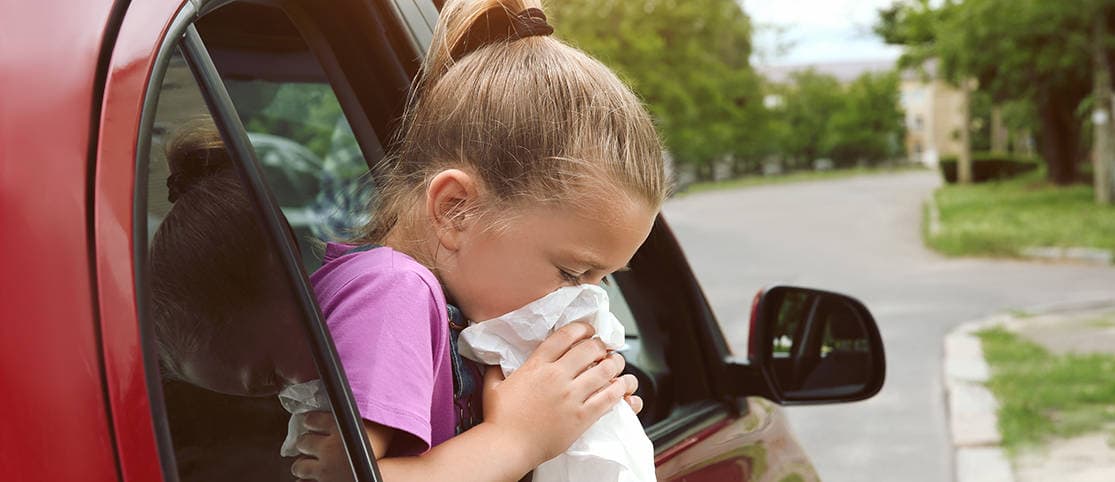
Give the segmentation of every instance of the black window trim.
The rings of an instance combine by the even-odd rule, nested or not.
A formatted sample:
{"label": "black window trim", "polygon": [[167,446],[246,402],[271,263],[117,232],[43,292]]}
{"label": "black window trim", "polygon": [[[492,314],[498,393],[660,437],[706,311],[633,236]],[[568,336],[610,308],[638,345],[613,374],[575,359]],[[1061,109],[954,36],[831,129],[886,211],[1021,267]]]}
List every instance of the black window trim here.
{"label": "black window trim", "polygon": [[133,212],[133,244],[137,310],[143,357],[144,372],[163,479],[169,482],[177,482],[179,478],[163,393],[157,350],[149,317],[148,274],[147,198],[148,168],[153,127],[161,88],[170,61],[177,48],[181,50],[196,78],[222,137],[238,161],[237,168],[247,185],[251,197],[264,216],[264,223],[269,235],[279,248],[284,268],[292,278],[308,322],[306,328],[316,364],[332,401],[340,432],[359,482],[382,482],[370,444],[331,339],[325,326],[297,254],[286,237],[281,214],[262,177],[262,171],[228,95],[193,25],[198,19],[198,1],[184,4],[171,22],[166,36],[158,47],[146,87],[137,136]]}
{"label": "black window trim", "polygon": [[181,42],[180,48],[197,81],[223,140],[233,159],[243,182],[258,211],[263,214],[263,223],[268,236],[278,250],[282,266],[293,283],[302,313],[315,362],[330,399],[341,437],[358,481],[378,482],[382,480],[373,452],[338,356],[317,304],[315,296],[303,269],[300,256],[287,234],[284,218],[263,176],[263,171],[223,82],[211,60],[195,27],[190,23]]}
{"label": "black window trim", "polygon": [[187,2],[181,8],[170,24],[166,36],[158,47],[145,90],[138,131],[134,173],[132,226],[133,238],[135,293],[145,380],[158,452],[164,482],[179,482],[177,465],[162,388],[162,382],[153,327],[150,322],[148,288],[148,249],[147,204],[148,169],[153,128],[162,84],[170,61],[178,44],[177,40],[196,18],[195,4]]}

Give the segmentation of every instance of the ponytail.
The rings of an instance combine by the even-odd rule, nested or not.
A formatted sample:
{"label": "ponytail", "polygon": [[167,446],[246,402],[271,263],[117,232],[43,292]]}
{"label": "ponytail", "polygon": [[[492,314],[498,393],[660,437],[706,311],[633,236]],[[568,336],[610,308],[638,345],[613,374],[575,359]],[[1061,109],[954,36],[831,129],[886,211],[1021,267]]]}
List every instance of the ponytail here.
{"label": "ponytail", "polygon": [[[491,43],[513,41],[528,35],[517,34],[515,19],[519,18],[519,14],[527,13],[528,9],[541,13],[541,6],[539,0],[482,0],[478,1],[448,1],[443,7],[434,34],[430,50],[424,61],[420,81],[421,85],[432,84],[442,77],[454,63],[469,53]],[[545,25],[545,15],[540,18]],[[553,33],[552,27],[546,34]]]}
{"label": "ponytail", "polygon": [[[421,239],[422,202],[429,180],[443,169],[454,168],[467,170],[480,181],[482,195],[476,208],[491,212],[533,203],[596,205],[604,196],[625,195],[657,210],[667,191],[660,144],[650,117],[638,98],[604,65],[554,37],[537,0],[447,0],[392,150],[374,169],[378,192],[371,221],[352,242],[382,244],[390,231],[402,230],[404,239]],[[423,252],[407,252],[425,263]]]}

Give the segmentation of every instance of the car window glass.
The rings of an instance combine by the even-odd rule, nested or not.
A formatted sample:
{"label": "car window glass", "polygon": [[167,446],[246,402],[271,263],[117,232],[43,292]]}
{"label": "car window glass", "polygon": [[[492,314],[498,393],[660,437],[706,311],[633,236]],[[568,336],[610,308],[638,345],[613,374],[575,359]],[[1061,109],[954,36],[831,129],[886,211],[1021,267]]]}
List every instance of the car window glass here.
{"label": "car window glass", "polygon": [[157,348],[167,418],[180,480],[231,481],[294,480],[289,471],[293,459],[281,455],[290,417],[277,396],[284,386],[321,379],[315,365],[292,281],[281,266],[279,251],[263,227],[262,215],[240,177],[233,156],[226,150],[197,84],[181,53],[174,53],[159,91],[146,165],[147,187],[139,199],[146,199],[149,240],[144,273],[139,282],[145,322]]}
{"label": "car window glass", "polygon": [[633,338],[638,337],[639,329],[635,317],[614,278],[610,274],[602,285],[608,295],[610,306],[610,310],[622,324],[625,330],[625,335],[629,338]]}
{"label": "car window glass", "polygon": [[[323,70],[300,33],[281,9],[260,5],[231,4],[210,14],[199,22],[199,29],[255,149],[267,182],[298,240],[306,269],[310,273],[320,265],[321,242],[349,240],[369,219],[368,203],[374,188],[367,175],[369,160],[374,162],[383,156],[383,150],[374,135],[362,140],[370,152],[364,153]],[[237,26],[233,34],[228,26]]]}

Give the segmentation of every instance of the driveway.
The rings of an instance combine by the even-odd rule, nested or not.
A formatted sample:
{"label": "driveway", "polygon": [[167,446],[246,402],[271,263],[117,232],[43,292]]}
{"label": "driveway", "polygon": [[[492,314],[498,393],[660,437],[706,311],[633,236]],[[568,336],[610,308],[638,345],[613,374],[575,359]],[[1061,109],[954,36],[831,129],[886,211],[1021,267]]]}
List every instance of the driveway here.
{"label": "driveway", "polygon": [[764,186],[697,194],[668,201],[664,210],[736,353],[745,354],[750,300],[760,286],[777,283],[830,289],[855,296],[865,302],[877,319],[886,345],[888,366],[887,381],[881,393],[867,402],[786,409],[800,439],[825,481],[945,481],[954,478],[941,389],[941,344],[944,334],[957,324],[1006,310],[1067,301],[1115,298],[1115,268],[1016,261],[944,258],[930,251],[921,244],[922,202],[941,182],[935,173],[919,171],[896,174],[872,175],[837,180]]}

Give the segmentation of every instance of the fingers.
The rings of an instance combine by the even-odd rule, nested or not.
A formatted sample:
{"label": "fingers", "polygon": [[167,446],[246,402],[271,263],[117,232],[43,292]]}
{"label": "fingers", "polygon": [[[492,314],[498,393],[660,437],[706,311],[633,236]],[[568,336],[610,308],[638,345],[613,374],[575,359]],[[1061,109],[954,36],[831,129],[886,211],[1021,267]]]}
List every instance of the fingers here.
{"label": "fingers", "polygon": [[332,413],[320,411],[312,411],[306,413],[302,423],[305,428],[310,431],[322,434],[332,434],[335,430],[335,421]]}
{"label": "fingers", "polygon": [[636,414],[639,414],[644,407],[644,403],[641,397],[632,395],[628,395],[624,399]]}
{"label": "fingers", "polygon": [[547,337],[543,342],[532,354],[531,359],[535,359],[540,362],[547,363],[555,361],[562,357],[569,349],[579,342],[593,336],[595,332],[594,327],[582,322],[575,322],[563,327]]}
{"label": "fingers", "polygon": [[306,457],[298,457],[291,466],[290,472],[296,479],[303,480],[318,480],[320,473],[320,464],[317,459]]}
{"label": "fingers", "polygon": [[624,398],[629,382],[625,380],[625,376],[612,381],[609,385],[600,390],[591,396],[585,403],[585,408],[589,411],[592,421],[597,419],[617,403]]}
{"label": "fingers", "polygon": [[638,380],[633,374],[627,374],[620,377],[620,379],[624,381],[626,385],[625,397],[633,395],[638,389]]}
{"label": "fingers", "polygon": [[[598,362],[602,362],[608,358],[608,351],[602,340],[593,338],[581,341],[567,351],[557,362],[561,369],[572,378],[576,378],[582,373],[594,367]],[[622,369],[622,361],[619,368]],[[612,378],[617,375],[613,374]]]}
{"label": "fingers", "polygon": [[586,369],[577,376],[574,381],[574,388],[581,396],[580,400],[586,400],[602,388],[607,386],[610,382],[618,377],[624,368],[625,362],[621,355],[614,353],[607,356],[597,364]]}
{"label": "fingers", "polygon": [[295,447],[298,452],[304,455],[316,457],[322,454],[322,449],[328,436],[309,432],[303,434],[296,440]]}

